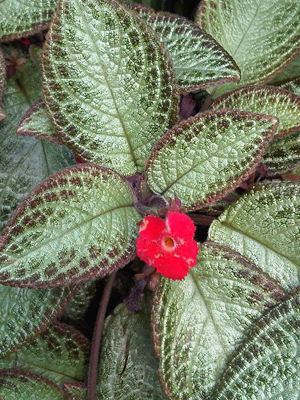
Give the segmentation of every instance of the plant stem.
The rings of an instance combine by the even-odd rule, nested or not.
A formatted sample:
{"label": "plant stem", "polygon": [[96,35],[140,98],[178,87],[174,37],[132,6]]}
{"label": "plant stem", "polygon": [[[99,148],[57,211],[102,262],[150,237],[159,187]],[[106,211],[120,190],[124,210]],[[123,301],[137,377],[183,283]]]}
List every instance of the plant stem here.
{"label": "plant stem", "polygon": [[100,349],[105,317],[114,281],[116,276],[116,271],[110,275],[103,292],[100,303],[95,324],[94,329],[91,347],[88,375],[88,400],[97,400],[96,389],[97,391],[97,384],[98,366]]}

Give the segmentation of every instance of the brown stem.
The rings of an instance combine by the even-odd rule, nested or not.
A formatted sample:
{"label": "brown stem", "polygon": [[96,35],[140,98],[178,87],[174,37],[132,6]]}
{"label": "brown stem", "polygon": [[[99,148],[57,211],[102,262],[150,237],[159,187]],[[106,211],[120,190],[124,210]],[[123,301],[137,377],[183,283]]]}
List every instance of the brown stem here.
{"label": "brown stem", "polygon": [[114,281],[116,276],[116,271],[110,275],[110,276],[106,284],[100,303],[95,324],[94,329],[91,347],[91,351],[90,355],[88,375],[88,400],[97,400],[96,389],[97,389],[97,385],[98,365],[100,348],[105,317]]}

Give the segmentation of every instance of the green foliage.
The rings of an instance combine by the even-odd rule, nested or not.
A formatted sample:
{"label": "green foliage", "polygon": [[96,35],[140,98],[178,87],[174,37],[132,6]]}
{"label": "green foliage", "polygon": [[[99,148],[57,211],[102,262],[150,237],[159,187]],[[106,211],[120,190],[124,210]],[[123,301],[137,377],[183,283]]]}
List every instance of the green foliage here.
{"label": "green foliage", "polygon": [[298,183],[275,183],[267,185],[260,185],[229,207],[211,226],[209,234],[210,239],[230,247],[250,259],[257,265],[280,282],[283,287],[290,289],[299,286],[299,276],[300,260],[299,256],[300,236],[300,187]]}
{"label": "green foliage", "polygon": [[5,63],[3,54],[1,48],[0,49],[0,121],[5,118],[5,114],[3,110],[2,109],[2,97],[4,88],[5,80]]}

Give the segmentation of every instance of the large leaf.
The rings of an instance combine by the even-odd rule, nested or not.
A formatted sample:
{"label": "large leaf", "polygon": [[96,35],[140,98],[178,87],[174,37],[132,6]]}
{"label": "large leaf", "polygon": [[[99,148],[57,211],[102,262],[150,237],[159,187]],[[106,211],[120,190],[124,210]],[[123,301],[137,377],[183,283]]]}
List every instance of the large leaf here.
{"label": "large leaf", "polygon": [[27,343],[16,352],[10,354],[5,358],[0,360],[0,368],[4,369],[15,368],[20,368],[29,372],[44,376],[49,379],[57,383],[63,383],[73,381],[84,381],[87,371],[87,361],[89,349],[89,345],[88,341],[81,333],[70,326],[60,323],[56,323],[46,332],[42,335],[36,337],[33,341],[28,344]]}
{"label": "large leaf", "polygon": [[300,184],[287,182],[259,186],[232,205],[211,225],[209,235],[210,239],[228,246],[249,258],[257,265],[280,282],[284,288],[298,287],[299,283],[300,259],[299,255],[300,241]]}
{"label": "large leaf", "polygon": [[8,371],[4,370],[0,370],[0,396],[1,400],[71,400],[71,396],[64,390],[52,382],[40,377],[39,376],[16,370]]}
{"label": "large leaf", "polygon": [[89,281],[84,284],[80,285],[80,287],[77,287],[77,291],[74,296],[68,304],[64,313],[64,317],[68,319],[75,320],[81,319],[84,317],[85,313],[90,305],[91,300],[92,300],[96,293],[96,281]]}
{"label": "large leaf", "polygon": [[37,65],[28,60],[20,69],[14,77],[8,80],[4,98],[4,109],[7,115],[6,119],[0,123],[0,141],[1,145],[0,152],[0,231],[11,212],[24,197],[39,183],[49,175],[73,163],[73,157],[70,151],[65,147],[56,145],[31,138],[19,137],[16,133],[16,129],[20,119],[25,111],[29,106],[40,94],[39,73]]}
{"label": "large leaf", "polygon": [[140,7],[135,8],[148,25],[155,31],[162,43],[164,43],[169,51],[174,65],[176,77],[180,92],[186,92],[195,91],[229,81],[238,81],[240,78],[239,70],[234,61],[214,39],[208,34],[202,30],[189,20],[172,14],[157,12],[148,8]]}
{"label": "large leaf", "polygon": [[272,81],[272,84],[281,84],[286,82],[292,79],[299,78],[300,76],[300,55],[296,55],[298,56],[290,63],[277,75],[276,75]]}
{"label": "large leaf", "polygon": [[249,113],[223,110],[215,113],[208,112],[200,114],[182,122],[166,133],[154,148],[148,164],[146,173],[149,186],[154,192],[159,193],[167,197],[179,197],[184,207],[188,209],[197,209],[219,199],[239,185],[250,173],[261,158],[265,148],[277,127],[277,120],[272,117]]}
{"label": "large leaf", "polygon": [[143,170],[145,161],[153,144],[175,120],[177,113],[177,98],[174,93],[174,83],[173,72],[166,53],[156,37],[132,12],[114,0],[107,1],[101,0],[61,0],[48,36],[43,56],[44,95],[48,108],[57,127],[62,133],[62,139],[85,159],[110,167],[126,175],[134,174],[138,170]]}
{"label": "large leaf", "polygon": [[198,265],[192,269],[184,281],[173,281],[166,279],[162,279],[155,294],[152,318],[154,330],[154,339],[157,352],[160,358],[160,374],[166,392],[171,399],[182,400],[207,400],[211,390],[219,379],[227,361],[240,343],[252,323],[267,309],[284,296],[283,292],[277,284],[260,270],[238,254],[212,244],[203,247],[200,253]]}
{"label": "large leaf", "polygon": [[279,121],[278,131],[276,137],[286,135],[300,130],[300,97],[295,95],[283,89],[264,86],[262,87],[250,87],[239,89],[219,97],[217,99],[212,105],[213,109],[233,109],[270,115],[277,117]]}
{"label": "large leaf", "polygon": [[87,388],[82,384],[65,384],[64,387],[67,392],[72,396],[72,400],[87,400]]}
{"label": "large leaf", "polygon": [[300,296],[298,291],[287,300],[273,309],[261,319],[250,333],[248,340],[245,341],[229,365],[220,383],[217,391],[212,399],[219,400],[263,400],[279,399],[284,400],[295,400],[299,399],[300,387],[300,368],[299,355],[300,333],[299,327],[300,321]]}
{"label": "large leaf", "polygon": [[104,333],[104,338],[101,352],[99,377],[98,378],[99,383],[97,388],[98,400],[164,400],[166,399],[160,387],[157,374],[158,364],[153,354],[150,333],[150,321],[148,317],[144,312],[134,313],[129,313],[124,305],[121,305],[115,310],[113,315],[107,318]]}
{"label": "large leaf", "polygon": [[246,84],[266,81],[292,59],[299,50],[300,46],[300,2],[296,0],[266,0],[262,1],[246,0],[221,1],[217,0],[202,0],[196,19],[202,28],[209,33],[224,47],[237,63],[241,71],[241,84]]}
{"label": "large leaf", "polygon": [[[300,96],[300,77],[297,78],[292,80],[291,80],[282,85],[282,87],[293,92],[294,93],[298,96]],[[299,73],[300,75],[300,72]]]}
{"label": "large leaf", "polygon": [[42,0],[38,1],[36,0],[32,1],[16,0],[2,0],[0,3],[0,41],[7,41],[33,34],[47,28],[48,24],[56,6],[57,0]]}
{"label": "large leaf", "polygon": [[300,164],[300,131],[279,139],[271,143],[267,150],[263,160],[268,169],[268,172],[274,174],[286,172],[294,168]]}
{"label": "large leaf", "polygon": [[133,207],[133,198],[131,189],[125,180],[114,172],[92,164],[83,164],[80,166],[72,167],[54,175],[44,182],[20,205],[0,239],[0,278],[1,282],[22,286],[37,287],[62,286],[67,284],[89,280],[95,277],[101,277],[123,266],[134,257],[135,238],[137,233],[137,223],[140,217]]}
{"label": "large leaf", "polygon": [[1,48],[0,49],[0,122],[5,116],[5,114],[3,110],[2,109],[2,98],[4,87],[5,80],[6,74],[5,66],[5,62],[3,54]]}
{"label": "large leaf", "polygon": [[44,289],[46,290],[12,288],[8,286],[0,285],[0,296],[1,300],[0,317],[0,357],[4,357],[8,352],[12,351],[16,348],[18,348],[33,337],[39,332],[45,331],[49,325],[58,315],[62,313],[63,309],[66,304],[69,293],[69,289]]}
{"label": "large leaf", "polygon": [[48,113],[43,101],[38,99],[26,112],[21,121],[17,129],[17,134],[19,135],[36,137],[42,139],[46,139],[55,143],[61,144],[62,143],[60,139],[55,126]]}

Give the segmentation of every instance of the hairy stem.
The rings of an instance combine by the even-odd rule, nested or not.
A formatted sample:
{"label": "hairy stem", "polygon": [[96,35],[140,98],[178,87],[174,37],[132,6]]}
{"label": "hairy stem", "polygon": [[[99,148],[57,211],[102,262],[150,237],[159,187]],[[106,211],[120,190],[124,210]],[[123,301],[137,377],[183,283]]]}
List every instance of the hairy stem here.
{"label": "hairy stem", "polygon": [[114,281],[116,276],[116,271],[110,275],[110,276],[107,282],[100,302],[96,320],[93,335],[90,355],[88,375],[88,400],[97,400],[96,390],[97,386],[97,382],[99,355],[101,343],[104,324],[105,317]]}

